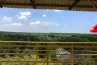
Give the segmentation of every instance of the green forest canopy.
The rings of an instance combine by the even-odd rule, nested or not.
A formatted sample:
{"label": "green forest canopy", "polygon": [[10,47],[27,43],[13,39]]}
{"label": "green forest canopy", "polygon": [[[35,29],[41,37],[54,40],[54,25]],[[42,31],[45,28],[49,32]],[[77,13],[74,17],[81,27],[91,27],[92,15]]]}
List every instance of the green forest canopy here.
{"label": "green forest canopy", "polygon": [[97,42],[97,34],[84,34],[70,33],[29,33],[15,32],[0,32],[0,40],[14,41],[35,41],[40,42],[38,41],[45,42]]}

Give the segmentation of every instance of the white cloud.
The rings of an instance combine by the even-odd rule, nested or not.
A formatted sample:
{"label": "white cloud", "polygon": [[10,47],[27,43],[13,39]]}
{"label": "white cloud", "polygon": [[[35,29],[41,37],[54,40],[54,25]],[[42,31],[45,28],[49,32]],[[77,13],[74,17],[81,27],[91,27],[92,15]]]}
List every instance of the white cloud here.
{"label": "white cloud", "polygon": [[35,21],[37,22],[30,22],[30,25],[39,25],[40,23],[40,21]]}
{"label": "white cloud", "polygon": [[8,27],[18,27],[22,26],[22,23],[11,23],[9,24],[3,24],[3,26]]}
{"label": "white cloud", "polygon": [[4,16],[5,17],[0,17],[1,21],[0,19],[0,23],[11,23],[13,19],[12,17]]}
{"label": "white cloud", "polygon": [[0,16],[0,30],[3,31],[21,31],[22,30],[21,26],[22,28],[22,23],[18,22],[16,22],[13,18],[13,17],[6,16],[2,16],[1,18]]}
{"label": "white cloud", "polygon": [[[16,22],[14,18],[13,17],[3,16],[5,17],[0,17],[0,30],[3,31],[12,31],[16,32],[14,31],[19,32],[51,32],[49,31],[53,32],[51,31],[58,30],[58,28],[60,28],[59,24],[55,22],[51,22],[41,21],[34,21],[27,24],[25,24],[22,22]],[[53,30],[53,29],[54,29],[55,30]]]}
{"label": "white cloud", "polygon": [[21,26],[22,24],[14,21],[12,17],[4,16],[5,17],[0,17],[0,26],[10,27],[11,26]]}
{"label": "white cloud", "polygon": [[62,12],[64,10],[53,10],[56,12]]}
{"label": "white cloud", "polygon": [[22,26],[22,23],[12,23],[9,25],[14,26],[19,26],[17,27]]}
{"label": "white cloud", "polygon": [[29,16],[30,17],[32,15],[31,12],[27,11],[28,12],[20,12],[18,16],[17,15],[18,19],[22,19],[27,20]]}
{"label": "white cloud", "polygon": [[64,27],[68,27],[68,25],[64,25]]}
{"label": "white cloud", "polygon": [[45,14],[43,14],[42,17],[47,17],[47,15]]}
{"label": "white cloud", "polygon": [[52,27],[59,26],[59,24],[58,23],[46,22],[36,21],[34,22],[30,22],[29,25],[34,28],[38,28],[45,27],[49,27],[54,26]]}

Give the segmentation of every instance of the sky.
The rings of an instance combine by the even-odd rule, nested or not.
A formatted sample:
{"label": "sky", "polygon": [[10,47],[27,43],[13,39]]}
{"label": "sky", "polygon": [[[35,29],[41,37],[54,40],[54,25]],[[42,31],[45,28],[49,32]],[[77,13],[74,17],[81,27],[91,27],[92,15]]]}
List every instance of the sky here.
{"label": "sky", "polygon": [[39,33],[90,33],[90,31],[89,31],[93,26],[97,24],[97,12],[91,12],[75,11],[59,10],[52,10],[46,9],[48,10],[31,9],[24,9],[8,8],[0,8],[0,31],[16,32],[25,32],[36,33],[34,32]]}

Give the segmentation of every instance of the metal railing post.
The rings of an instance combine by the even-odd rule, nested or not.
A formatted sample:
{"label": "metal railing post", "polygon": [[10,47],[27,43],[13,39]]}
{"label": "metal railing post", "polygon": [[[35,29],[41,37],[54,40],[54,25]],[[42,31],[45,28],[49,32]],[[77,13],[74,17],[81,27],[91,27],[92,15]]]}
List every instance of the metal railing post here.
{"label": "metal railing post", "polygon": [[47,55],[47,62],[46,60],[47,65],[49,65],[49,51],[48,46],[46,51]]}
{"label": "metal railing post", "polygon": [[71,65],[74,65],[74,52],[73,54],[74,49],[73,48],[74,44],[72,42],[71,53]]}
{"label": "metal railing post", "polygon": [[38,45],[39,46],[37,42],[36,47],[36,65],[38,65],[38,52],[39,50],[38,47],[39,49]]}

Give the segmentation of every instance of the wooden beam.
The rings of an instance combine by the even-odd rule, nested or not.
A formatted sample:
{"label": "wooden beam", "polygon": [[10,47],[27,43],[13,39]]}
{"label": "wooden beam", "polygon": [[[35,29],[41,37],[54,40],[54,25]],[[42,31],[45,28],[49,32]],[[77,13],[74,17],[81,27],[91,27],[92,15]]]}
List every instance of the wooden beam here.
{"label": "wooden beam", "polygon": [[80,0],[75,0],[73,4],[69,7],[69,10],[71,10],[74,6],[80,2]]}
{"label": "wooden beam", "polygon": [[96,5],[91,1],[89,0],[87,1],[91,4],[89,5],[93,5],[92,6],[96,11],[97,9]]}
{"label": "wooden beam", "polygon": [[[35,4],[35,8],[36,6],[40,6],[53,7],[68,7],[70,5],[66,5],[56,4]],[[5,5],[10,5],[23,6],[32,6],[32,4],[20,3],[3,3],[1,4],[7,6]],[[75,6],[78,8],[94,8],[90,5],[91,6],[80,5]]]}
{"label": "wooden beam", "polygon": [[0,8],[4,8],[3,7],[0,3]]}
{"label": "wooden beam", "polygon": [[0,8],[3,8],[1,1],[0,3]]}
{"label": "wooden beam", "polygon": [[36,8],[35,0],[30,0],[30,4],[32,5],[35,10]]}

